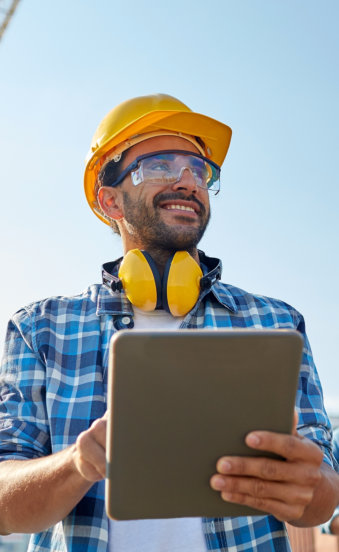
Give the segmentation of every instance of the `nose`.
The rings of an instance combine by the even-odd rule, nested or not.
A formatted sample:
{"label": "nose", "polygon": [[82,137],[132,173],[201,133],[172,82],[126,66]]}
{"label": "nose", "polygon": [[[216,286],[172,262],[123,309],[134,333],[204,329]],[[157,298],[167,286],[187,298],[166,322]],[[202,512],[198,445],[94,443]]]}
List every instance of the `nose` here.
{"label": "nose", "polygon": [[188,168],[183,168],[181,171],[177,181],[172,186],[174,190],[185,190],[185,189],[191,193],[197,191],[197,184],[195,179],[190,169]]}

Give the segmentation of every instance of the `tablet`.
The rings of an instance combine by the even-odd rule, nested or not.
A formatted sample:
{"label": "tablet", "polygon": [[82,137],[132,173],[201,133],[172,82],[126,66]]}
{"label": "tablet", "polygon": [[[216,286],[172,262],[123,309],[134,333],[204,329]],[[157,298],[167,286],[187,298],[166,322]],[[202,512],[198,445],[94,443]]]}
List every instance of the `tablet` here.
{"label": "tablet", "polygon": [[223,455],[263,456],[263,452],[253,450],[245,445],[244,438],[249,431],[262,429],[290,434],[293,424],[293,412],[303,345],[302,335],[294,330],[220,330],[213,330],[139,331],[120,331],[112,337],[110,348],[108,394],[109,418],[107,436],[106,510],[109,517],[119,520],[183,517],[211,517],[263,515],[263,511],[222,501],[219,492],[211,489],[209,482],[216,469],[216,461]]}

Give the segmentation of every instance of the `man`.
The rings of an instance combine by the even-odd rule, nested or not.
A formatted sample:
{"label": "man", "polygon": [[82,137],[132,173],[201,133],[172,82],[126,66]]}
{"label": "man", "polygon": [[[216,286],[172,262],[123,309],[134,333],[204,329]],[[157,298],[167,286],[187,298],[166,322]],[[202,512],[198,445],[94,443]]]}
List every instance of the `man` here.
{"label": "man", "polygon": [[[154,290],[140,300],[141,286],[127,287],[120,260],[103,266],[103,285],[92,286],[81,296],[46,299],[19,311],[9,323],[2,376],[1,397],[0,533],[35,532],[30,550],[79,550],[126,551],[181,550],[198,552],[204,550],[290,550],[283,521],[300,526],[315,525],[329,518],[336,504],[337,481],[330,449],[331,429],[323,407],[320,385],[306,336],[302,315],[278,300],[255,296],[219,282],[220,268],[218,260],[209,258],[196,249],[210,218],[209,194],[218,191],[220,167],[227,152],[232,132],[227,126],[192,111],[178,100],[165,94],[131,99],[111,111],[99,126],[93,139],[85,170],[85,190],[90,206],[97,216],[121,234],[125,259],[147,261],[156,281],[166,276],[169,261],[177,251],[186,251],[188,260],[203,274],[197,295],[187,308]],[[249,505],[269,513],[262,516],[230,519],[185,519],[121,522],[109,522],[104,511],[104,498],[107,370],[109,341],[114,332],[122,328],[176,328],[221,327],[273,327],[296,328],[304,335],[305,345],[297,401],[298,431],[293,436],[255,431],[245,438],[249,447],[280,454],[285,460],[228,457],[218,460],[215,474],[211,474],[211,487],[226,500]]]}

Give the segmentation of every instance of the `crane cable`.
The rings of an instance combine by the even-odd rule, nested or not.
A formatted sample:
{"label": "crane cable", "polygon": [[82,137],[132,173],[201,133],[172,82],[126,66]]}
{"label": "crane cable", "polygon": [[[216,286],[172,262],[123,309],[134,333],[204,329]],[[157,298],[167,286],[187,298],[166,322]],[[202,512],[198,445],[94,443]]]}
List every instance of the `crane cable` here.
{"label": "crane cable", "polygon": [[12,17],[19,2],[19,0],[13,0],[9,9],[5,13],[5,15],[4,19],[0,25],[0,41],[2,37],[11,18]]}

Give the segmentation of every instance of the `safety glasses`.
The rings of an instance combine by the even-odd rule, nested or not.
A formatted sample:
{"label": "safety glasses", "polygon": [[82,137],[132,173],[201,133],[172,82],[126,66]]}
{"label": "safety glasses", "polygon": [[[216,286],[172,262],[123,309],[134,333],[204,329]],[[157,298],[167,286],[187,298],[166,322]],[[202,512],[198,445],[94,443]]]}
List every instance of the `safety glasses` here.
{"label": "safety glasses", "polygon": [[117,179],[109,185],[113,187],[119,184],[130,172],[132,183],[136,186],[142,183],[158,184],[159,185],[173,184],[180,181],[185,170],[189,170],[198,187],[218,193],[220,189],[220,168],[217,164],[205,157],[199,154],[180,150],[164,150],[166,151],[151,152],[138,157],[127,167],[122,172]]}

